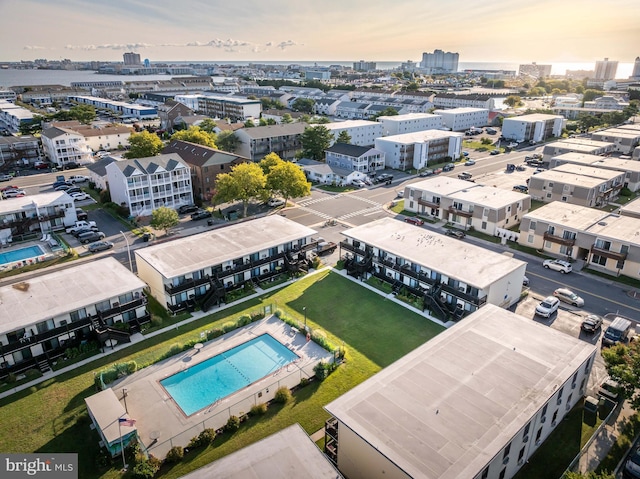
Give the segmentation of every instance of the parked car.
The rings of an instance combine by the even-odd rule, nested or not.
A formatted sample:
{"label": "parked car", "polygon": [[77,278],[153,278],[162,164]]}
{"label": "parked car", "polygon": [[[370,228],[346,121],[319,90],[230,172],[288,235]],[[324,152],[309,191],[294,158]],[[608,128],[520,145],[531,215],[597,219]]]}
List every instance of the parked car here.
{"label": "parked car", "polygon": [[469,180],[472,178],[472,174],[468,172],[464,171],[459,174],[458,173],[458,178],[462,180]]}
{"label": "parked car", "polygon": [[11,175],[3,174],[0,175],[0,180],[1,182],[8,181],[12,180],[14,178]]}
{"label": "parked car", "polygon": [[74,237],[78,238],[82,234],[94,231],[99,231],[98,227],[96,226],[87,226],[89,227],[84,227],[77,230],[71,233]]}
{"label": "parked car", "polygon": [[445,231],[445,235],[454,237],[458,239],[464,239],[466,235],[463,231],[455,229],[448,229]]}
{"label": "parked car", "polygon": [[74,186],[70,183],[66,182],[61,182],[63,183],[59,183],[55,184],[54,182],[54,190],[57,191],[65,191]]}
{"label": "parked car", "polygon": [[463,151],[462,154],[463,156],[467,157],[469,156],[469,152],[465,151]]}
{"label": "parked car", "polygon": [[191,214],[191,219],[194,220],[194,221],[212,217],[212,213],[210,211],[201,209]]}
{"label": "parked car", "polygon": [[523,286],[528,286],[530,285],[530,281],[528,277],[526,275],[524,276],[523,277]]}
{"label": "parked car", "polygon": [[267,203],[268,206],[271,207],[276,207],[283,206],[285,205],[285,201],[283,199],[279,198],[270,198]]}
{"label": "parked car", "polygon": [[572,291],[566,288],[558,288],[553,293],[555,297],[562,301],[577,307],[584,307],[584,302],[583,298],[582,298]]}
{"label": "parked car", "polygon": [[177,210],[178,214],[183,214],[192,213],[197,211],[201,208],[193,204],[188,204],[186,205],[181,205]]}
{"label": "parked car", "polygon": [[79,236],[78,239],[82,244],[91,243],[105,238],[105,234],[103,232],[97,231],[89,231],[91,232],[84,233]]}
{"label": "parked car", "polygon": [[406,217],[404,221],[408,223],[413,224],[417,226],[421,226],[424,225],[424,221],[422,219],[415,217]]}
{"label": "parked car", "polygon": [[78,220],[86,220],[88,219],[88,215],[82,208],[78,207],[75,208],[76,212],[76,216]]}
{"label": "parked car", "polygon": [[558,310],[559,304],[559,300],[553,296],[549,296],[542,301],[535,309],[535,314],[541,316],[548,318]]}
{"label": "parked car", "polygon": [[74,162],[67,162],[63,164],[63,168],[64,170],[69,169],[75,169],[80,167],[80,165],[78,163]]}
{"label": "parked car", "polygon": [[443,168],[442,168],[444,172],[452,171],[455,167],[455,164],[453,163],[448,163],[446,164],[445,164]]}
{"label": "parked car", "polygon": [[87,249],[91,252],[97,252],[107,250],[113,248],[114,244],[112,242],[108,241],[97,241],[88,245]]}
{"label": "parked car", "polygon": [[80,175],[71,175],[67,181],[73,184],[80,182],[85,182],[89,181],[89,177],[88,176]]}
{"label": "parked car", "polygon": [[95,227],[97,226],[95,221],[77,221],[74,225],[67,228],[66,228],[65,232],[68,233],[73,234],[74,232],[84,228]]}
{"label": "parked car", "polygon": [[603,319],[597,315],[591,314],[586,316],[581,325],[582,330],[588,333],[593,333],[602,327]]}
{"label": "parked car", "polygon": [[87,193],[81,192],[75,192],[70,194],[74,201],[79,201],[86,200],[92,198]]}
{"label": "parked car", "polygon": [[360,188],[366,187],[366,185],[363,180],[359,180],[355,179],[357,180],[352,180],[351,183],[352,185],[357,187]]}
{"label": "parked car", "polygon": [[516,142],[510,142],[507,146],[510,148],[516,148],[518,145],[518,143]]}
{"label": "parked car", "polygon": [[11,190],[16,190],[20,189],[18,186],[10,185],[2,188],[0,188],[0,192],[5,192]]}
{"label": "parked car", "polygon": [[434,170],[430,169],[426,169],[419,173],[419,176],[422,177],[426,177],[430,176],[434,174]]}
{"label": "parked car", "polygon": [[78,187],[73,186],[73,187],[67,189],[66,192],[66,193],[70,195],[76,193],[80,193],[83,191]]}
{"label": "parked car", "polygon": [[515,164],[507,164],[506,167],[506,171],[507,173],[511,173],[515,171],[516,167]]}
{"label": "parked car", "polygon": [[490,152],[491,155],[496,155],[500,154],[500,150],[496,149],[495,149]]}
{"label": "parked car", "polygon": [[563,260],[557,259],[548,259],[543,261],[543,267],[547,269],[551,269],[555,271],[558,271],[564,274],[572,272],[572,267],[571,263]]}
{"label": "parked car", "polygon": [[515,185],[513,188],[513,190],[518,191],[522,193],[528,193],[528,186],[524,185]]}
{"label": "parked car", "polygon": [[42,170],[50,168],[51,164],[47,162],[45,162],[37,161],[39,162],[35,162],[33,167],[38,170]]}
{"label": "parked car", "polygon": [[476,164],[476,161],[472,159],[468,159],[464,164],[466,166],[472,166]]}
{"label": "parked car", "polygon": [[10,198],[22,197],[26,195],[25,191],[21,189],[12,189],[3,192],[3,196],[5,199]]}

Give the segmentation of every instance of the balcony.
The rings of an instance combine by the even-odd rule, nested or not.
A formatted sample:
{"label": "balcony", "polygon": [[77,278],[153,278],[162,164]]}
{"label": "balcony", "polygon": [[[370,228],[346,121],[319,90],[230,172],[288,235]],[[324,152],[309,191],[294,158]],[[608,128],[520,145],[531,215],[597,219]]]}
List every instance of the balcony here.
{"label": "balcony", "polygon": [[24,337],[17,341],[1,346],[1,352],[4,354],[9,354],[24,348],[29,347],[61,335],[70,333],[88,326],[92,323],[92,318],[83,318],[83,319],[69,323],[63,326],[59,326],[50,330],[27,337]]}
{"label": "balcony", "polygon": [[366,255],[366,251],[363,249],[355,247],[354,245],[345,241],[343,241],[339,243],[340,247],[357,255],[364,256]]}
{"label": "balcony", "polygon": [[550,241],[550,242],[567,246],[574,246],[575,244],[575,238],[571,239],[572,238],[565,238],[558,236],[552,234],[547,231],[543,233],[543,237],[545,241]]}
{"label": "balcony", "polygon": [[198,279],[189,278],[185,280],[177,285],[165,284],[164,287],[165,291],[170,295],[174,295],[197,287],[206,284],[210,282],[210,276],[206,275],[205,277]]}
{"label": "balcony", "polygon": [[112,308],[104,310],[98,312],[97,317],[103,320],[137,308],[146,305],[147,301],[146,297],[142,294],[141,297],[133,300],[126,303],[115,305]]}
{"label": "balcony", "polygon": [[426,206],[430,208],[439,209],[441,205],[442,204],[438,201],[429,200],[421,198],[417,198],[419,199],[417,201],[419,205]]}
{"label": "balcony", "polygon": [[591,253],[601,256],[619,261],[625,261],[628,253],[615,252],[608,250],[596,247],[595,243],[590,249]]}
{"label": "balcony", "polygon": [[450,214],[457,215],[469,218],[473,216],[473,211],[466,211],[456,208],[453,206],[448,206],[448,211]]}

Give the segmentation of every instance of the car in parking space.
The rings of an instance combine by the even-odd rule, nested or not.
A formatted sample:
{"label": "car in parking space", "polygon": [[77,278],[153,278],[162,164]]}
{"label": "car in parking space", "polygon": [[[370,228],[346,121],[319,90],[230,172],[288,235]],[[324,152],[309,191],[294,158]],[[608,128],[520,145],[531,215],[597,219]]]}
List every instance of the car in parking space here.
{"label": "car in parking space", "polygon": [[3,192],[2,194],[5,199],[10,198],[14,198],[26,196],[26,192],[24,190],[20,189],[11,189]]}
{"label": "car in parking space", "polygon": [[535,175],[545,171],[545,169],[541,168],[536,168],[533,173]]}
{"label": "car in parking space", "polygon": [[593,333],[602,327],[603,318],[595,314],[591,314],[587,316],[584,319],[581,324],[581,329],[585,332],[589,333]]}
{"label": "car in parking space", "polygon": [[352,185],[357,187],[360,188],[366,187],[366,185],[364,181],[356,179],[357,180],[352,180],[351,183]]}
{"label": "car in parking space", "polygon": [[562,301],[577,307],[584,307],[584,300],[579,296],[575,293],[567,288],[559,288],[554,291],[553,295]]}
{"label": "car in parking space", "polygon": [[527,286],[527,288],[530,284],[530,281],[528,277],[526,276],[527,275],[523,276],[523,286]]}
{"label": "car in parking space", "polygon": [[191,214],[191,220],[195,221],[203,219],[212,217],[212,213],[207,210],[201,209]]}
{"label": "car in parking space", "polygon": [[541,316],[548,318],[558,310],[559,304],[559,300],[553,296],[549,296],[540,302],[540,303],[535,310],[535,314]]}
{"label": "car in parking space", "polygon": [[80,175],[71,175],[67,181],[73,184],[81,182],[86,182],[90,181],[88,176]]}
{"label": "car in parking space", "polygon": [[466,235],[463,231],[455,229],[446,229],[445,234],[444,232],[445,235],[454,237],[458,239],[464,239]]}
{"label": "car in parking space", "polygon": [[448,163],[444,165],[442,169],[445,173],[446,172],[454,170],[455,166],[455,164],[453,163]]}
{"label": "car in parking space", "polygon": [[268,206],[271,207],[276,207],[283,206],[285,205],[285,201],[283,200],[285,199],[273,197],[275,198],[270,198],[267,203]]}
{"label": "car in parking space", "polygon": [[51,166],[51,164],[47,162],[38,161],[34,163],[33,168],[38,170],[42,170],[47,169]]}
{"label": "car in parking space", "polygon": [[73,198],[74,201],[81,201],[86,200],[91,198],[87,193],[81,192],[74,192],[69,195]]}
{"label": "car in parking space", "polygon": [[572,267],[571,263],[563,260],[557,259],[548,259],[543,261],[543,267],[547,269],[551,269],[552,270],[561,272],[563,274],[569,273],[572,271]]}
{"label": "car in parking space", "polygon": [[200,208],[194,204],[189,204],[185,205],[182,205],[178,207],[177,212],[180,214],[186,214],[195,212],[199,210]]}
{"label": "car in parking space", "polygon": [[403,220],[406,222],[417,226],[421,226],[424,225],[424,221],[422,219],[415,217],[408,217]]}
{"label": "car in parking space", "polygon": [[519,145],[518,144],[517,142],[511,142],[507,145],[509,149],[510,148],[515,148]]}
{"label": "car in parking space", "polygon": [[85,233],[94,232],[100,231],[99,230],[97,226],[87,226],[76,230],[71,233],[74,237],[79,238],[79,236]]}
{"label": "car in parking space", "polygon": [[88,245],[87,249],[91,252],[97,252],[107,250],[113,248],[114,244],[112,242],[108,241],[97,241]]}
{"label": "car in parking space", "polygon": [[82,208],[78,207],[76,207],[75,210],[76,210],[76,214],[77,220],[86,220],[88,219],[88,215]]}
{"label": "car in parking space", "polygon": [[65,191],[73,187],[72,183],[64,182],[62,183],[60,183],[54,184],[54,190],[57,191]]}
{"label": "car in parking space", "polygon": [[462,154],[463,156],[467,157],[469,156],[469,152],[465,151],[463,151]]}
{"label": "car in parking space", "polygon": [[476,164],[476,161],[472,159],[468,159],[464,164],[466,166],[472,166]]}
{"label": "car in parking space", "polygon": [[78,236],[78,240],[83,244],[90,243],[100,240],[104,239],[106,235],[103,232],[99,231],[89,231],[91,232],[84,233]]}
{"label": "car in parking space", "polygon": [[66,193],[70,195],[76,193],[80,193],[82,192],[81,188],[73,186],[73,187],[67,189],[66,192]]}
{"label": "car in parking space", "polygon": [[434,174],[434,170],[432,169],[426,169],[422,171],[419,174],[420,177],[426,177],[430,176]]}
{"label": "car in parking space", "polygon": [[496,149],[495,149],[490,152],[490,155],[496,155],[500,154],[500,150]]}
{"label": "car in parking space", "polygon": [[14,178],[10,175],[6,174],[1,174],[0,177],[0,182],[9,181],[10,181]]}
{"label": "car in parking space", "polygon": [[80,167],[80,165],[78,163],[74,162],[65,162],[67,163],[63,163],[63,168],[64,170],[71,169],[75,169]]}
{"label": "car in parking space", "polygon": [[524,193],[528,193],[528,186],[524,185],[515,185],[513,188],[514,191],[518,191]]}
{"label": "car in parking space", "polygon": [[7,187],[0,188],[0,192],[5,192],[11,190],[16,190],[21,189],[17,186],[13,185],[8,185],[10,186],[5,186]]}

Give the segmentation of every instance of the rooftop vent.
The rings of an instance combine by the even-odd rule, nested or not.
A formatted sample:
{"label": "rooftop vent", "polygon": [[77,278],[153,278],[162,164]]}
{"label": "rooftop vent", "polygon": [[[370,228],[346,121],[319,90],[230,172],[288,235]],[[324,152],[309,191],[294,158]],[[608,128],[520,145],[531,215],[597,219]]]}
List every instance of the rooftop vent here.
{"label": "rooftop vent", "polygon": [[607,223],[603,221],[602,222],[598,222],[598,225],[603,226],[607,226]]}

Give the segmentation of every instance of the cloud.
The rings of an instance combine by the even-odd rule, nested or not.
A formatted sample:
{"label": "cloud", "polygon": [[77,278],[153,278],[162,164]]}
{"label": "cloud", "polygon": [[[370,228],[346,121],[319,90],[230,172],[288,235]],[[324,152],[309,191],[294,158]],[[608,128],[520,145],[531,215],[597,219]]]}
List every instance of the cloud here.
{"label": "cloud", "polygon": [[44,50],[47,48],[45,47],[34,45],[26,45],[22,48],[25,50]]}
{"label": "cloud", "polygon": [[[66,45],[64,49],[71,50],[93,51],[102,50],[112,50],[133,51],[148,48],[168,48],[172,47],[189,48],[213,48],[220,49],[226,52],[238,52],[244,50],[255,52],[260,52],[265,51],[270,47],[275,47],[284,50],[290,47],[303,44],[296,43],[292,40],[288,40],[277,43],[270,41],[265,44],[259,44],[248,41],[229,38],[225,39],[216,38],[207,42],[199,41],[191,41],[184,43],[164,43],[156,45],[147,43],[129,43],[121,44],[117,43],[111,44],[111,43],[95,45],[91,44],[81,45]],[[44,49],[44,47],[29,46],[23,48],[32,50],[39,49]]]}
{"label": "cloud", "polygon": [[286,40],[288,41],[283,41],[274,46],[281,49],[282,50],[284,50],[289,47],[298,45],[297,43],[291,40]]}
{"label": "cloud", "polygon": [[108,49],[113,50],[134,50],[146,48],[151,48],[155,46],[153,44],[143,43],[131,43],[127,44],[112,44],[90,45],[66,45],[64,49],[73,50],[83,50],[88,51]]}

